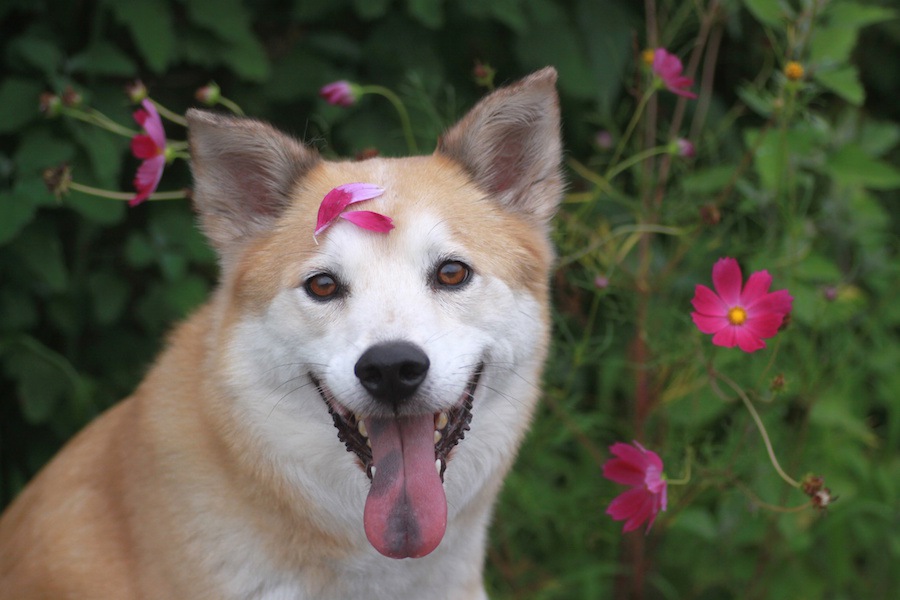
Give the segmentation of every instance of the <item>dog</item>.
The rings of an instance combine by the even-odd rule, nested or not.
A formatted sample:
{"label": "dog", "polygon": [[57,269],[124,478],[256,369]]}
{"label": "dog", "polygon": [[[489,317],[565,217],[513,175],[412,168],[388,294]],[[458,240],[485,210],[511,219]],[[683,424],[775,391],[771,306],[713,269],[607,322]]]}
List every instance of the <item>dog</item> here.
{"label": "dog", "polygon": [[[487,532],[494,502],[534,413],[549,336],[548,280],[554,257],[548,231],[562,196],[560,115],[555,70],[549,67],[487,95],[442,136],[433,155],[333,162],[266,123],[193,109],[187,115],[195,205],[201,227],[219,257],[221,279],[208,302],[172,332],[167,345],[133,395],[111,408],[70,441],[21,493],[0,519],[0,599],[486,599],[482,576]],[[357,207],[391,220],[394,229],[378,232],[339,217],[319,229],[323,198],[358,182],[383,191]]]}

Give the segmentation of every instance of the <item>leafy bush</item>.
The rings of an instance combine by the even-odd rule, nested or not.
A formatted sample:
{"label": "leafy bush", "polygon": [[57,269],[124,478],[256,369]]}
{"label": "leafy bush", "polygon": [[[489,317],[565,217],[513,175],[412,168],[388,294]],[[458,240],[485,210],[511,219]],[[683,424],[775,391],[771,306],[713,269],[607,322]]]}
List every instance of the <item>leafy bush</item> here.
{"label": "leafy bush", "polygon": [[[128,191],[138,162],[128,153],[128,140],[73,117],[91,108],[128,128],[134,127],[124,87],[140,77],[158,101],[180,113],[194,103],[194,91],[212,80],[245,111],[305,138],[328,154],[405,154],[409,144],[391,102],[368,93],[352,108],[332,107],[316,96],[321,85],[339,79],[389,87],[408,110],[418,150],[430,152],[439,133],[485,91],[472,76],[490,66],[502,83],[550,63],[559,69],[571,185],[555,234],[560,256],[555,277],[554,350],[547,368],[545,402],[497,508],[489,552],[488,583],[495,598],[889,598],[900,583],[894,566],[900,558],[900,325],[897,203],[900,81],[891,59],[900,49],[900,23],[889,1],[765,0],[633,3],[610,0],[458,0],[263,0],[150,0],[34,3],[14,0],[0,7],[0,46],[7,76],[0,83],[0,384],[0,502],[6,503],[66,439],[135,386],[172,324],[204,300],[215,276],[215,259],[198,233],[187,201],[149,202],[136,208],[73,190],[58,199],[43,186],[43,171],[66,161],[81,185]],[[765,269],[794,299],[789,325],[757,353],[713,346],[690,320],[695,284],[711,285],[711,266],[722,256],[736,257],[747,274]],[[624,533],[603,511],[622,488],[600,476],[611,442],[636,439],[662,456],[669,479],[669,505],[649,532]],[[660,46],[683,58],[696,100],[651,87],[655,78],[641,52]],[[838,501],[821,511],[773,469],[760,424],[786,477],[800,483],[808,472],[821,476]],[[161,188],[176,191],[191,184],[183,162],[167,167]],[[48,91],[59,97],[58,119],[38,113],[38,97]]]}

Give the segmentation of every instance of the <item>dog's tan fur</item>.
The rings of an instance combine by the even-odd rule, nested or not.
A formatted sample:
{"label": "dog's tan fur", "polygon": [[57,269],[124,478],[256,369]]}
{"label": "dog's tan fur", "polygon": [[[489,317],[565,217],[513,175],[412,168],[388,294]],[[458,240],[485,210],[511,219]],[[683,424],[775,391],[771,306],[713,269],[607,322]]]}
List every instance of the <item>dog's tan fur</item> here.
{"label": "dog's tan fur", "polygon": [[[419,598],[414,589],[426,590],[428,598],[481,598],[485,532],[493,501],[533,411],[540,366],[547,351],[547,279],[552,257],[546,225],[560,198],[558,110],[552,69],[547,69],[491,95],[445,136],[434,156],[333,163],[264,124],[193,111],[189,115],[197,207],[203,228],[221,257],[222,281],[209,302],[172,333],[166,349],[134,394],[91,423],[33,480],[0,519],[0,599],[73,598],[342,598],[365,597]],[[508,427],[479,437],[480,420],[492,418],[489,411],[476,412],[471,434],[455,449],[445,482],[451,514],[445,537],[432,556],[401,561],[380,556],[367,544],[359,522],[342,522],[322,506],[331,503],[360,506],[366,480],[338,440],[323,404],[319,428],[335,439],[326,452],[356,481],[331,500],[328,476],[301,485],[279,452],[267,421],[243,392],[248,378],[236,356],[255,350],[241,345],[238,330],[274,310],[285,291],[303,286],[303,266],[322,250],[312,236],[318,204],[331,188],[353,181],[379,182],[388,191],[364,208],[392,216],[397,229],[385,236],[361,233],[348,224],[336,225],[323,236],[366,236],[366,252],[390,252],[424,212],[440,225],[446,236],[465,249],[479,274],[535,308],[534,350],[516,376],[525,382]],[[458,496],[454,474],[472,471],[482,486]],[[387,324],[403,320],[402,303],[378,317]]]}

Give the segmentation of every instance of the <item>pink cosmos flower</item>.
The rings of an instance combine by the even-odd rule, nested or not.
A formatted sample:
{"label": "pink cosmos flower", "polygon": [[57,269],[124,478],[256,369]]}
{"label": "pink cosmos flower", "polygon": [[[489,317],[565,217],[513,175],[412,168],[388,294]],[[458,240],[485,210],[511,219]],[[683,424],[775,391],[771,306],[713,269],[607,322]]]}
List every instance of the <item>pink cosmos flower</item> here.
{"label": "pink cosmos flower", "polygon": [[323,231],[339,217],[349,221],[362,228],[378,232],[389,232],[394,226],[391,218],[371,211],[357,211],[343,212],[345,208],[351,204],[379,197],[384,193],[384,189],[376,185],[364,183],[352,183],[339,186],[331,190],[324,198],[319,208],[314,236],[318,236]]}
{"label": "pink cosmos flower", "polygon": [[628,532],[636,529],[646,521],[647,525],[645,532],[649,531],[659,512],[667,510],[667,483],[663,476],[663,462],[657,454],[646,449],[635,441],[633,446],[619,442],[612,445],[609,450],[618,458],[609,459],[603,466],[603,476],[614,482],[630,486],[630,490],[624,492],[614,499],[606,511],[614,520],[625,521],[623,532]]}
{"label": "pink cosmos flower", "polygon": [[742,288],[742,271],[734,258],[720,258],[713,267],[712,276],[715,292],[703,285],[697,284],[692,302],[695,309],[691,316],[697,327],[705,334],[714,334],[712,342],[718,346],[727,347],[739,346],[744,352],[753,352],[766,346],[764,339],[773,337],[791,310],[793,299],[786,289],[769,293],[772,276],[765,270],[753,273]]}
{"label": "pink cosmos flower", "polygon": [[355,85],[345,80],[340,80],[327,84],[320,89],[319,95],[330,104],[338,106],[347,107],[354,105],[358,98],[359,94]]}
{"label": "pink cosmos flower", "polygon": [[152,102],[148,99],[144,99],[141,103],[143,108],[136,111],[133,116],[135,120],[144,130],[146,134],[136,134],[131,141],[132,154],[143,161],[136,173],[134,185],[138,193],[128,202],[132,206],[141,203],[155,191],[160,181],[166,162],[166,137],[162,121]]}
{"label": "pink cosmos flower", "polygon": [[683,66],[679,58],[662,48],[658,48],[654,51],[652,63],[652,70],[668,90],[678,95],[692,99],[696,99],[697,95],[687,89],[693,84],[693,80],[689,78],[682,76]]}

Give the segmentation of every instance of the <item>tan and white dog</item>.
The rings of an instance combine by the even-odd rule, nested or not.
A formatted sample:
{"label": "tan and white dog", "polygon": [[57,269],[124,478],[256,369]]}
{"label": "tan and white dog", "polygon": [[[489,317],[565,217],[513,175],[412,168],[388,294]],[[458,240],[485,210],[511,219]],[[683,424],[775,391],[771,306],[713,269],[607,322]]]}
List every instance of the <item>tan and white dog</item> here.
{"label": "tan and white dog", "polygon": [[[86,427],[26,488],[0,520],[0,599],[485,599],[482,575],[487,529],[494,501],[534,412],[548,341],[548,277],[553,255],[547,229],[562,195],[559,117],[555,71],[549,67],[486,97],[444,135],[433,156],[346,162],[324,161],[312,150],[263,123],[193,110],[188,113],[195,202],[203,229],[220,256],[222,279],[209,302],[172,333],[168,346],[134,394]],[[372,232],[340,219],[314,239],[317,210],[330,190],[356,181],[380,186],[384,194],[359,206],[393,218],[393,231]]]}

